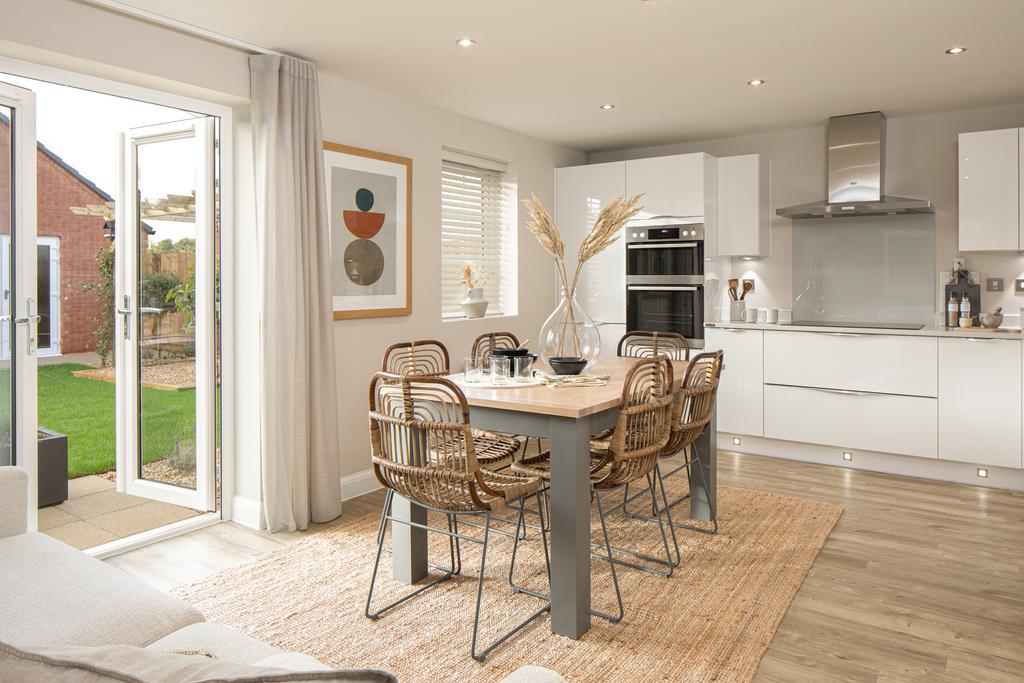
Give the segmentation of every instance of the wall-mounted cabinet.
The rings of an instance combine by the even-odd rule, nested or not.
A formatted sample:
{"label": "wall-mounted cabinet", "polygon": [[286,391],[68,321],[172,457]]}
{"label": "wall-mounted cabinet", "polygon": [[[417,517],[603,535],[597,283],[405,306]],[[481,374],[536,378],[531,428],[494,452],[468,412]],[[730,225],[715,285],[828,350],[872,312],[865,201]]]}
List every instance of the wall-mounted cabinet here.
{"label": "wall-mounted cabinet", "polygon": [[758,154],[717,158],[718,255],[732,257],[766,257],[770,255],[770,161]]}
{"label": "wall-mounted cabinet", "polygon": [[[688,154],[631,160],[626,160],[626,191],[628,195],[643,194],[641,202],[644,208],[637,218],[678,217],[701,217],[706,215],[706,191],[714,191],[714,157],[703,153]],[[707,172],[710,164],[711,172]]]}
{"label": "wall-mounted cabinet", "polygon": [[1024,249],[1024,224],[1021,219],[1024,202],[1021,167],[1024,162],[1024,140],[1018,128],[959,134],[958,169],[958,226],[960,251],[1018,251]]}
{"label": "wall-mounted cabinet", "polygon": [[[555,220],[566,244],[567,257],[574,260],[577,247],[592,227],[600,212],[610,200],[626,191],[626,162],[612,162],[556,169],[556,199]],[[617,343],[625,331],[625,238],[621,238],[591,260],[583,270],[577,292],[577,300],[600,326],[603,355],[614,355]]]}

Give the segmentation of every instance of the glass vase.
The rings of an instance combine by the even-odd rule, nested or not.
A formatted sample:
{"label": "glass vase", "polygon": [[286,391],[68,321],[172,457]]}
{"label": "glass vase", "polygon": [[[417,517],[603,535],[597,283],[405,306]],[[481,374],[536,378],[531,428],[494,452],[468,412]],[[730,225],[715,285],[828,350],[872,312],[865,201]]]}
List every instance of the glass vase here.
{"label": "glass vase", "polygon": [[601,344],[598,326],[578,303],[575,296],[567,296],[563,288],[559,304],[542,325],[539,335],[539,354],[544,361],[549,361],[553,357],[568,357],[582,359],[588,362],[584,370],[593,366],[599,356]]}

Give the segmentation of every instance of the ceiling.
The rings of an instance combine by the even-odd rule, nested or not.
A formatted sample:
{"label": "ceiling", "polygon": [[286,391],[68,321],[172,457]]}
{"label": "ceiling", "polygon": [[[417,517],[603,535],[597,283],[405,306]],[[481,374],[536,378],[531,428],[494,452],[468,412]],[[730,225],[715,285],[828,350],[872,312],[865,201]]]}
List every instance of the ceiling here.
{"label": "ceiling", "polygon": [[[157,0],[128,0],[132,5],[256,44],[313,59],[324,72],[569,147],[589,151],[709,138],[824,121],[827,116],[879,109],[890,116],[1024,101],[1024,0],[492,0]],[[454,40],[467,35],[478,42],[473,48],[457,48]],[[951,57],[943,50],[960,44],[969,50]],[[756,89],[745,84],[756,77],[767,82]],[[600,110],[601,103],[615,103],[613,111]]]}

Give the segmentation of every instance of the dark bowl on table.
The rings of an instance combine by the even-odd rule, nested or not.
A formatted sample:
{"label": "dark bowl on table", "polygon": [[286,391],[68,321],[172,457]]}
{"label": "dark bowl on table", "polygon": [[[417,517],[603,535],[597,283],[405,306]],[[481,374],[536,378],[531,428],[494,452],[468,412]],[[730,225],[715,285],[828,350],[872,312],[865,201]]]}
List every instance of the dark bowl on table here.
{"label": "dark bowl on table", "polygon": [[501,357],[514,357],[527,356],[531,355],[528,349],[522,348],[513,349],[507,348],[496,348],[491,351],[491,355]]}
{"label": "dark bowl on table", "polygon": [[554,372],[559,375],[577,375],[581,373],[587,365],[587,360],[577,357],[553,357],[548,359],[548,363]]}

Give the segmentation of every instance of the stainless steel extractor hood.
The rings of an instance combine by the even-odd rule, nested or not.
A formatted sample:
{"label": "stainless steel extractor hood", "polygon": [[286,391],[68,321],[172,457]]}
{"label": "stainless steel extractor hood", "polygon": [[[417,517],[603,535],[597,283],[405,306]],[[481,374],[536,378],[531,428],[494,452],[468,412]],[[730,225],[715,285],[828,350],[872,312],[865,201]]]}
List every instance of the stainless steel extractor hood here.
{"label": "stainless steel extractor hood", "polygon": [[830,118],[827,132],[828,154],[828,195],[825,201],[798,205],[777,209],[777,215],[793,219],[851,216],[867,216],[935,213],[931,201],[894,196],[885,194],[885,163],[886,119],[882,112],[869,112]]}

